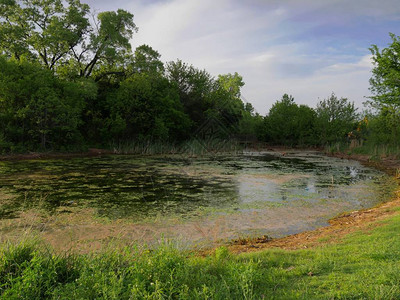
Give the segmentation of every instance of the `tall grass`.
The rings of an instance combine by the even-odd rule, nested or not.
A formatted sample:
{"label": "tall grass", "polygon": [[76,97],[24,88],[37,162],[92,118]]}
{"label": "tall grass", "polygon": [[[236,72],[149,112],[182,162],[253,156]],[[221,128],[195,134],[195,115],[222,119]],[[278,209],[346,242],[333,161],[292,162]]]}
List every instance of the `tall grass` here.
{"label": "tall grass", "polygon": [[196,139],[187,141],[180,143],[171,143],[163,141],[134,141],[113,143],[109,146],[115,153],[126,154],[155,155],[160,154],[175,154],[198,155],[204,155],[222,153],[232,153],[236,154],[241,152],[243,147],[235,139],[227,140],[210,138],[205,140],[198,140]]}
{"label": "tall grass", "polygon": [[363,146],[355,148],[352,151],[353,153],[370,155],[372,158],[376,158],[378,159],[384,157],[390,156],[394,156],[398,158],[400,158],[400,146],[394,145],[381,145],[365,143]]}
{"label": "tall grass", "polygon": [[337,153],[341,153],[349,150],[349,144],[344,142],[336,142],[338,143],[329,144],[325,146],[325,152],[328,153],[332,154]]}
{"label": "tall grass", "polygon": [[239,255],[232,254],[224,247],[218,248],[213,255],[203,257],[181,252],[167,243],[154,250],[145,250],[133,247],[118,251],[108,251],[97,254],[86,255],[64,254],[59,255],[45,249],[34,243],[24,243],[17,245],[4,245],[0,253],[0,299],[7,299],[400,299],[400,235],[400,216],[396,215],[369,232],[357,232],[348,237],[341,243],[316,249],[295,251],[271,250],[251,254]]}
{"label": "tall grass", "polygon": [[257,264],[253,259],[239,263],[223,251],[217,255],[205,259],[193,257],[189,257],[168,245],[163,246],[154,251],[140,251],[136,249],[127,249],[121,252],[110,251],[101,254],[84,256],[70,255],[55,255],[42,250],[30,243],[26,243],[15,246],[7,246],[1,251],[0,274],[0,294],[3,299],[254,299],[255,292],[254,287]]}
{"label": "tall grass", "polygon": [[354,145],[354,143],[347,143],[341,142],[343,143],[337,143],[325,146],[325,151],[328,153],[340,153],[357,154],[361,154],[370,156],[374,160],[379,160],[384,157],[393,156],[400,160],[400,146],[398,145],[379,144],[367,143],[361,143]]}

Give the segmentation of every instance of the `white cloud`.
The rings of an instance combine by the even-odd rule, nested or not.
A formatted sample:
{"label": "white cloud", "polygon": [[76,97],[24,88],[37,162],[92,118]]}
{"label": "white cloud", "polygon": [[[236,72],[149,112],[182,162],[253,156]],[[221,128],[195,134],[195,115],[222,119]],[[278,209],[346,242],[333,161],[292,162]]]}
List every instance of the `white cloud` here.
{"label": "white cloud", "polygon": [[[285,93],[292,94],[298,103],[315,106],[318,101],[329,96],[332,91],[340,97],[347,97],[360,106],[368,94],[371,65],[368,47],[375,37],[369,37],[367,29],[358,23],[369,19],[374,28],[388,18],[394,22],[400,17],[400,7],[395,0],[382,0],[378,2],[374,0],[332,0],[328,1],[306,0],[302,1],[294,0],[187,0],[127,1],[119,0],[118,4],[125,3],[124,8],[135,13],[135,22],[139,27],[139,32],[134,36],[133,45],[148,44],[161,53],[163,61],[180,59],[199,68],[207,70],[215,76],[219,74],[238,72],[243,76],[246,83],[242,93],[244,97],[250,101],[260,113],[265,114],[272,104]],[[368,38],[367,45],[358,43],[357,38],[361,30]],[[335,30],[342,30],[339,34]]]}
{"label": "white cloud", "polygon": [[[345,97],[354,102],[358,107],[362,107],[362,103],[366,101],[365,96],[369,95],[368,91],[371,65],[370,60],[370,56],[366,55],[355,63],[337,63],[320,69],[306,76],[296,77],[283,77],[277,78],[268,66],[256,69],[253,68],[241,70],[245,74],[246,81],[246,85],[243,90],[243,94],[248,100],[257,99],[254,103],[257,110],[262,114],[266,113],[276,100],[280,100],[283,94],[286,93],[293,95],[297,103],[302,104],[306,104],[315,107],[318,102],[328,97],[333,92],[340,97]],[[283,55],[288,55],[288,53],[283,53]]]}
{"label": "white cloud", "polygon": [[327,74],[341,74],[350,72],[361,71],[359,72],[365,71],[369,71],[372,67],[373,66],[371,61],[372,57],[371,55],[364,55],[358,62],[352,63],[343,63],[339,62],[322,69],[319,71],[320,75]]}
{"label": "white cloud", "polygon": [[[156,49],[160,49],[165,60],[183,59],[190,58],[192,63],[203,63],[205,68],[211,62],[201,57],[212,58],[217,61],[221,61],[235,54],[245,52],[249,41],[248,37],[258,30],[266,30],[269,24],[277,23],[282,14],[282,10],[277,14],[273,11],[267,16],[258,17],[252,9],[239,6],[232,6],[232,1],[224,0],[204,0],[200,1],[190,0],[173,0],[173,1],[157,3],[149,6],[145,6],[132,4],[132,10],[141,11],[135,20],[139,24],[140,30],[133,42],[136,46],[146,42]],[[268,17],[268,21],[260,20]]]}

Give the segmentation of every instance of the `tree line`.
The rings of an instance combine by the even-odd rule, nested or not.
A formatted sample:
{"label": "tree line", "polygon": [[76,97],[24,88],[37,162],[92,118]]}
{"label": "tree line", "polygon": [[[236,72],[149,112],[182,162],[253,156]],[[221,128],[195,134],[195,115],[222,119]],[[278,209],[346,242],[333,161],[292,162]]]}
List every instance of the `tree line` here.
{"label": "tree line", "polygon": [[209,73],[179,60],[163,63],[159,52],[145,44],[131,50],[130,40],[138,29],[130,12],[120,10],[92,14],[88,5],[76,0],[0,0],[0,153],[46,150],[65,151],[79,150],[89,146],[106,147],[113,143],[128,141],[181,143],[194,137],[262,141],[272,144],[296,146],[318,146],[346,142],[352,139],[399,145],[400,136],[399,115],[399,37],[391,35],[393,44],[381,51],[375,45],[371,49],[375,65],[371,82],[371,90],[374,95],[370,100],[371,111],[363,114],[357,112],[353,104],[345,98],[338,99],[334,94],[319,103],[315,109],[295,103],[294,98],[286,94],[274,104],[266,116],[257,115],[252,105],[242,100],[241,89],[244,85],[243,79],[238,73],[221,75],[214,77]]}

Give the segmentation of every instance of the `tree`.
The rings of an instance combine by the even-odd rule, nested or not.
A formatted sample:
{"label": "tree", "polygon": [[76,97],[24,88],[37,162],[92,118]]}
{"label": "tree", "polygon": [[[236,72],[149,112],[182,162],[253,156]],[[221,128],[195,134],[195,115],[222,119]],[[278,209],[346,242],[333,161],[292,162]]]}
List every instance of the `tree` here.
{"label": "tree", "polygon": [[22,60],[18,61],[5,59],[0,57],[0,99],[0,118],[1,128],[0,133],[8,144],[9,150],[17,150],[57,149],[74,146],[80,140],[79,127],[81,123],[81,114],[85,105],[86,98],[95,96],[94,89],[89,88],[85,89],[89,83],[81,82],[71,82],[63,81],[54,76],[50,70],[42,69],[40,65]]}
{"label": "tree", "polygon": [[240,97],[240,89],[244,84],[242,77],[238,74],[219,75],[217,81],[206,70],[200,70],[179,60],[175,62],[169,62],[166,67],[167,78],[176,86],[179,91],[180,99],[185,111],[193,121],[194,130],[204,127],[208,128],[220,138],[227,138],[238,133],[239,129],[239,123],[243,115],[244,105]]}
{"label": "tree", "polygon": [[361,139],[371,146],[393,146],[397,147],[400,146],[400,111],[395,109],[391,106],[383,106],[379,111],[367,112],[363,120],[359,122],[359,125],[356,133],[360,139]]}
{"label": "tree", "polygon": [[240,98],[241,94],[241,89],[245,84],[242,77],[236,71],[235,74],[233,74],[219,75],[217,81],[221,88],[225,89],[227,91],[235,98]]}
{"label": "tree", "polygon": [[205,113],[212,105],[212,94],[217,88],[215,81],[211,75],[207,71],[198,69],[179,60],[175,62],[171,62],[167,63],[166,71],[167,77],[170,81],[170,82],[176,86],[179,92],[180,100],[184,108],[185,113],[187,113],[194,122],[195,127],[205,123],[206,117]]}
{"label": "tree", "polygon": [[270,110],[264,121],[265,140],[273,144],[288,145],[306,145],[314,144],[314,133],[315,113],[312,109],[305,105],[298,106],[295,102],[293,97],[286,94],[284,94],[281,100],[275,103]]}
{"label": "tree", "polygon": [[63,0],[0,0],[0,52],[19,59],[23,56],[39,60],[46,68],[57,71],[58,68],[72,68],[77,76],[84,77],[89,77],[99,64],[108,65],[120,64],[126,54],[131,51],[130,39],[137,28],[133,21],[133,14],[120,9],[116,12],[99,12],[92,25],[89,20],[89,6],[77,0],[66,0],[67,6]]}
{"label": "tree", "polygon": [[247,124],[253,118],[252,114],[254,110],[252,106],[247,105],[248,112],[241,98],[241,89],[245,84],[242,77],[236,71],[234,75],[230,73],[219,75],[216,81],[216,89],[212,108],[216,113],[219,120],[232,136],[238,134],[245,135],[245,132],[249,133],[249,131],[243,130],[246,122],[245,121],[241,122],[245,117],[247,120]]}
{"label": "tree", "polygon": [[276,102],[271,108],[268,115],[265,119],[266,125],[266,137],[267,141],[277,144],[291,144],[295,141],[294,133],[296,128],[295,119],[297,109],[297,105],[294,101],[294,97],[287,95],[289,94],[284,94],[281,100]]}
{"label": "tree", "polygon": [[138,30],[133,20],[133,14],[118,8],[117,12],[116,12],[103,12],[98,14],[94,32],[91,33],[89,43],[87,47],[81,50],[79,55],[73,50],[74,57],[80,66],[80,76],[89,77],[97,63],[100,62],[103,64],[114,65],[122,62],[126,54],[131,52],[131,47],[130,40],[134,32]]}
{"label": "tree", "polygon": [[161,56],[158,51],[155,50],[151,47],[147,45],[142,45],[137,47],[134,54],[134,60],[133,64],[134,72],[145,73],[150,73],[163,74],[165,70],[163,62],[160,60]]}
{"label": "tree", "polygon": [[186,136],[191,124],[189,118],[183,111],[183,107],[179,100],[179,96],[177,90],[170,84],[168,80],[160,76],[155,76],[145,73],[135,73],[122,82],[116,93],[110,93],[107,99],[107,103],[110,111],[110,116],[105,121],[106,126],[104,134],[111,134],[106,139],[123,140],[136,139],[159,140],[179,140]]}
{"label": "tree", "polygon": [[316,134],[316,114],[315,110],[306,105],[301,105],[298,107],[297,116],[298,145],[303,145],[314,146],[319,144],[318,138]]}
{"label": "tree", "polygon": [[388,47],[380,51],[378,47],[374,44],[370,49],[374,66],[372,72],[372,76],[370,80],[370,91],[374,94],[371,98],[373,100],[372,104],[378,107],[389,105],[395,107],[400,108],[400,37],[391,33],[390,35],[392,42]]}
{"label": "tree", "polygon": [[321,144],[330,144],[344,141],[349,133],[353,130],[357,117],[357,110],[352,102],[349,102],[347,98],[340,98],[339,100],[333,92],[330,97],[318,103],[316,110],[317,116],[316,130],[319,132]]}
{"label": "tree", "polygon": [[254,113],[254,109],[250,103],[246,103],[245,108],[242,113],[242,116],[239,122],[239,131],[240,139],[243,139],[247,141],[252,140],[256,140],[263,137],[264,132],[262,132],[263,128],[263,122],[264,120],[262,116],[257,113]]}
{"label": "tree", "polygon": [[0,53],[6,54],[10,57],[12,56],[18,59],[23,55],[26,56],[30,54],[28,41],[27,40],[29,30],[30,30],[28,21],[24,18],[20,18],[20,8],[14,0],[0,0]]}
{"label": "tree", "polygon": [[381,50],[374,44],[370,49],[374,66],[372,72],[372,76],[370,80],[370,90],[373,95],[369,104],[377,110],[377,114],[370,117],[369,132],[368,142],[378,145],[385,144],[400,145],[400,37],[391,33],[390,36],[392,41],[387,48]]}

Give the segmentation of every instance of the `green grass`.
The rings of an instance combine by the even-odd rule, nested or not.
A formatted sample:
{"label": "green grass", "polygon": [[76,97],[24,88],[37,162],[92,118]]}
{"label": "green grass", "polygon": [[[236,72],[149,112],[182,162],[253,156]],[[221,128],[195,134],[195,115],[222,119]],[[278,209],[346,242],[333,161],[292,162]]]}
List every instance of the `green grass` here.
{"label": "green grass", "polygon": [[67,254],[57,255],[34,242],[27,242],[17,245],[4,245],[0,253],[0,299],[264,299],[400,299],[400,216],[395,216],[384,222],[383,226],[379,226],[367,233],[358,232],[347,237],[343,243],[316,249],[295,251],[271,250],[238,256],[230,253],[225,247],[218,248],[213,255],[203,258],[177,250],[167,243],[155,250],[141,250],[137,248],[129,248],[117,251],[106,251],[100,254],[80,255]]}
{"label": "green grass", "polygon": [[352,149],[352,153],[359,154],[363,154],[370,155],[372,159],[374,159],[378,160],[382,157],[392,155],[398,157],[396,158],[400,158],[400,146],[392,145],[382,145],[366,144],[362,146]]}
{"label": "green grass", "polygon": [[345,153],[349,155],[354,154],[368,155],[371,160],[378,161],[385,157],[390,156],[397,157],[395,158],[400,159],[400,145],[389,145],[381,144],[365,143],[362,145],[352,148],[349,143],[337,143],[325,147],[325,152],[330,154],[339,153]]}
{"label": "green grass", "polygon": [[154,155],[161,154],[174,154],[197,155],[207,155],[212,154],[212,155],[224,153],[241,153],[243,147],[239,145],[238,141],[233,139],[227,140],[212,138],[205,140],[195,139],[186,141],[180,144],[176,144],[160,141],[134,141],[115,144],[111,144],[110,147],[115,153],[126,154]]}

